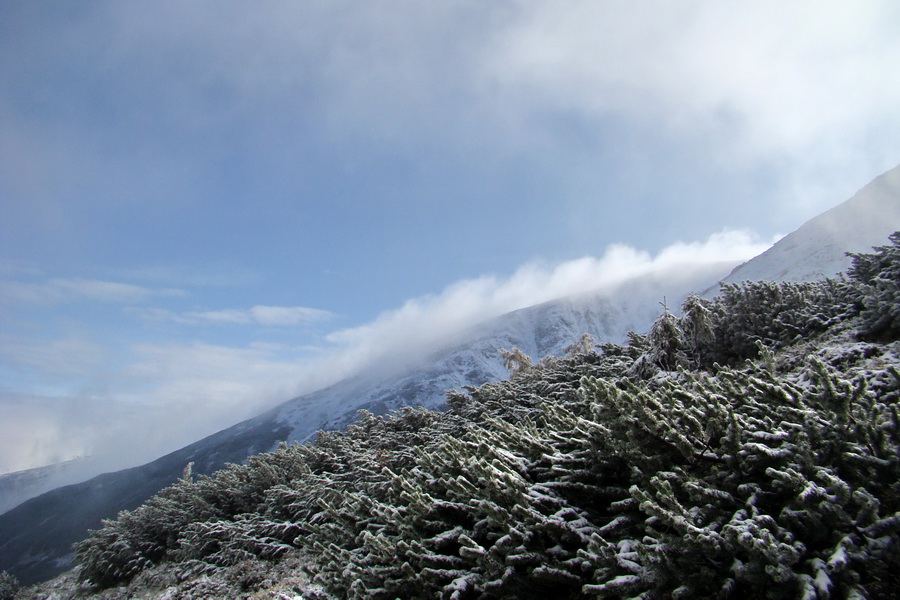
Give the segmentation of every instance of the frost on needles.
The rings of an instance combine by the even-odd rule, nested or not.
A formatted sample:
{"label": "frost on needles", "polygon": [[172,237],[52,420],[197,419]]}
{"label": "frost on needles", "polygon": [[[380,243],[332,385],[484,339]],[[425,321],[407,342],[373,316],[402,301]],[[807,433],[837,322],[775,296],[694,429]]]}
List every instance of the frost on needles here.
{"label": "frost on needles", "polygon": [[631,334],[627,345],[575,343],[566,356],[532,364],[515,355],[511,379],[448,394],[446,413],[409,408],[384,418],[365,413],[345,432],[321,433],[314,444],[287,446],[206,477],[180,480],[132,512],[124,512],[76,546],[81,579],[98,587],[119,585],[153,569],[176,568],[187,578],[202,573],[211,577],[252,560],[278,563],[291,556],[331,598],[788,598],[792,599],[893,598],[900,587],[900,374],[900,235],[893,234],[888,245],[855,257],[848,278],[815,283],[747,283],[727,286],[715,300],[689,297],[679,318],[667,311],[647,335]]}

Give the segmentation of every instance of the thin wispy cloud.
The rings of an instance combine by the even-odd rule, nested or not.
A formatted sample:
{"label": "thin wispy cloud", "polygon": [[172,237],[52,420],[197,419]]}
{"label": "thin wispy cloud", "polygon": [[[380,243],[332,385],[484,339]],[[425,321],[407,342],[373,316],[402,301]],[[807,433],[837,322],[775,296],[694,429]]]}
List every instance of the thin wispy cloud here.
{"label": "thin wispy cloud", "polygon": [[190,311],[179,313],[168,310],[156,308],[145,309],[139,313],[151,319],[171,321],[177,323],[191,325],[203,324],[242,325],[255,325],[269,327],[289,327],[306,326],[327,321],[335,317],[334,313],[325,310],[303,307],[270,306],[258,305],[247,309],[225,309],[206,311]]}
{"label": "thin wispy cloud", "polygon": [[66,390],[66,386],[74,381],[79,382],[86,378],[106,377],[109,363],[114,352],[109,346],[85,335],[72,332],[60,337],[49,339],[38,339],[27,336],[0,332],[0,364],[5,365],[8,370],[29,372],[37,374],[33,379],[41,389],[63,385],[56,389]]}
{"label": "thin wispy cloud", "polygon": [[0,258],[0,276],[9,277],[28,275],[29,276],[35,276],[40,275],[40,269],[34,264],[30,262]]}
{"label": "thin wispy cloud", "polygon": [[8,303],[50,305],[78,302],[127,303],[143,303],[155,298],[168,297],[181,297],[187,294],[182,290],[167,288],[150,288],[126,283],[76,278],[68,279],[59,278],[36,282],[28,282],[9,280],[0,282],[0,298]]}
{"label": "thin wispy cloud", "polygon": [[143,266],[131,266],[115,270],[114,274],[120,279],[176,288],[230,288],[246,286],[258,286],[263,282],[259,271],[246,266],[215,262],[204,263],[203,265],[192,265],[186,262],[182,264],[151,264]]}
{"label": "thin wispy cloud", "polygon": [[332,312],[305,307],[255,306],[247,310],[238,310],[234,309],[203,312],[189,312],[184,315],[189,320],[195,319],[200,321],[242,324],[255,324],[265,326],[288,326],[307,325],[329,319],[334,316]]}

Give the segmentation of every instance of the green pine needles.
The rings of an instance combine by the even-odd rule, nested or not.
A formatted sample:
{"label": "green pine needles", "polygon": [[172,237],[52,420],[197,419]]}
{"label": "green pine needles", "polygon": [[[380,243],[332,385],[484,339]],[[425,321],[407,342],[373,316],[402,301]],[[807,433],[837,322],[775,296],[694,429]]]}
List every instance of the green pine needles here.
{"label": "green pine needles", "polygon": [[12,575],[6,571],[0,571],[0,600],[13,600],[20,589],[19,581]]}
{"label": "green pine needles", "polygon": [[626,346],[582,344],[566,356],[518,369],[512,379],[449,393],[446,413],[409,408],[385,418],[365,413],[345,433],[321,433],[315,444],[287,446],[207,477],[179,481],[133,512],[124,512],[77,546],[81,579],[102,587],[118,584],[160,564],[180,564],[186,574],[211,573],[248,560],[278,561],[302,551],[306,572],[332,596],[342,598],[757,598],[784,599],[893,598],[900,587],[900,398],[898,300],[900,236],[893,235],[892,244],[855,257],[850,279],[806,284],[751,283],[726,287],[714,301],[689,297],[679,318],[667,311],[647,336],[633,335]]}

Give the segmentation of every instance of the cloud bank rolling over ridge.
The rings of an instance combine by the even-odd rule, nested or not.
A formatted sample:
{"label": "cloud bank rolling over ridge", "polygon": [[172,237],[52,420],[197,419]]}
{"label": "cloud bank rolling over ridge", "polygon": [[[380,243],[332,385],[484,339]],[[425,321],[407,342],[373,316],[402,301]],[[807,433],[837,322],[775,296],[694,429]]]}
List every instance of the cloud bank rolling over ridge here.
{"label": "cloud bank rolling over ridge", "polygon": [[[663,276],[672,269],[684,270],[716,263],[736,263],[751,257],[770,246],[746,231],[722,231],[701,242],[675,244],[654,255],[620,244],[610,246],[600,258],[588,257],[556,264],[528,263],[507,277],[487,276],[459,281],[432,295],[410,299],[397,309],[386,311],[370,323],[325,334],[322,345],[310,347],[251,341],[242,346],[223,346],[200,341],[130,344],[121,369],[110,370],[105,356],[116,350],[92,339],[72,337],[38,345],[24,346],[14,339],[0,339],[4,361],[21,370],[59,382],[51,396],[7,394],[0,425],[2,472],[83,456],[95,456],[111,468],[149,459],[255,414],[280,401],[324,387],[364,369],[422,356],[466,329],[507,312],[556,298],[601,289],[611,289],[631,278],[652,274]],[[189,331],[197,327],[280,327],[292,329],[334,316],[325,311],[303,308],[257,306],[247,310],[229,309],[199,313],[178,313],[164,309],[169,321]],[[148,316],[148,308],[128,312],[128,297],[118,296],[122,309],[139,323],[161,318]],[[141,448],[129,448],[136,426],[141,429]],[[70,408],[61,411],[50,408],[61,404]]]}

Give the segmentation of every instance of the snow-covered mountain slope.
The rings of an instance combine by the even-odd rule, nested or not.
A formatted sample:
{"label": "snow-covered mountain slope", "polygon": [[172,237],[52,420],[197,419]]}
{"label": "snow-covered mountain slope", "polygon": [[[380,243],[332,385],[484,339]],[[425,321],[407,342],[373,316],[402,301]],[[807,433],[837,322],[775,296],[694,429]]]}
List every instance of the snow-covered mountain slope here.
{"label": "snow-covered mountain slope", "polygon": [[31,498],[61,486],[84,480],[80,466],[83,459],[76,459],[36,468],[13,472],[0,475],[0,514]]}
{"label": "snow-covered mountain slope", "polygon": [[98,476],[85,482],[58,488],[27,501],[0,516],[0,571],[9,570],[25,585],[46,579],[69,568],[73,557],[72,544],[86,537],[87,530],[99,528],[103,518],[113,518],[121,511],[135,508],[160,489],[175,482],[188,463],[194,462],[194,473],[210,473],[230,462],[242,462],[247,456],[267,450],[288,434],[287,430],[273,425],[272,414],[268,413],[206,438],[145,465]]}
{"label": "snow-covered mountain slope", "polygon": [[734,283],[749,280],[792,281],[815,281],[844,272],[851,264],[845,252],[870,252],[873,246],[887,244],[888,235],[900,229],[900,165],[874,179],[848,200],[810,220],[762,254],[736,268],[724,281]]}
{"label": "snow-covered mountain slope", "polygon": [[719,265],[698,269],[680,269],[672,273],[631,280],[613,289],[545,303],[501,316],[457,336],[454,342],[399,373],[387,367],[373,370],[320,391],[290,401],[254,419],[241,423],[144,466],[99,476],[89,481],[51,491],[0,515],[0,570],[10,570],[26,583],[42,580],[67,569],[71,560],[71,544],[85,537],[88,528],[97,528],[103,518],[111,518],[120,510],[133,508],[166,485],[175,481],[189,461],[194,463],[193,473],[210,473],[228,462],[240,462],[250,455],[273,448],[280,440],[306,442],[319,430],[341,428],[353,420],[361,408],[379,414],[405,406],[441,407],[447,391],[508,376],[498,350],[517,347],[537,359],[549,354],[559,354],[586,332],[599,341],[621,341],[630,330],[645,331],[661,310],[660,302],[665,298],[675,307],[688,292],[724,276],[733,265]]}
{"label": "snow-covered mountain slope", "polygon": [[[291,400],[265,414],[225,430],[142,467],[105,475],[83,483],[58,489],[28,501],[0,517],[0,570],[8,569],[27,582],[49,577],[69,567],[71,543],[84,537],[87,529],[99,526],[101,519],[114,516],[118,510],[135,506],[181,475],[186,463],[194,461],[194,473],[206,473],[272,447],[280,440],[307,441],[320,429],[339,428],[352,421],[360,408],[378,414],[409,405],[439,408],[448,390],[507,377],[498,350],[517,347],[534,358],[560,353],[584,333],[589,333],[598,341],[620,341],[629,330],[644,332],[660,312],[663,299],[674,310],[689,291],[710,289],[735,265],[714,265],[704,270],[672,269],[667,273],[634,279],[615,287],[580,296],[561,299],[506,314],[463,333],[402,371],[389,364],[311,394]],[[843,252],[860,252],[886,243],[888,234],[900,228],[900,166],[875,180],[850,200],[804,225],[765,253],[731,272],[725,281],[760,280],[810,280],[844,271],[848,263]]]}
{"label": "snow-covered mountain slope", "polygon": [[677,308],[687,294],[728,271],[731,265],[719,264],[632,279],[614,288],[556,300],[512,312],[484,323],[466,332],[459,341],[429,356],[407,371],[383,377],[376,372],[370,372],[284,404],[276,410],[276,422],[291,428],[290,440],[305,442],[319,430],[341,428],[356,418],[357,411],[363,409],[379,415],[406,406],[442,407],[447,391],[508,377],[508,373],[499,354],[500,349],[518,348],[536,360],[548,355],[561,355],[566,347],[588,332],[597,341],[623,341],[628,331],[646,331],[662,310],[661,304],[665,299]]}

